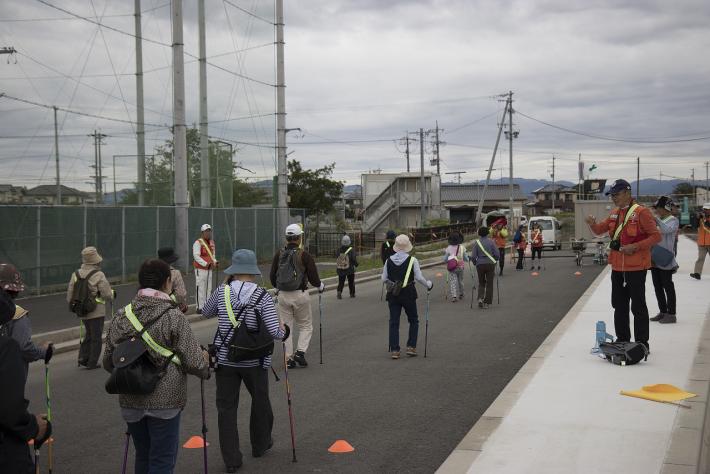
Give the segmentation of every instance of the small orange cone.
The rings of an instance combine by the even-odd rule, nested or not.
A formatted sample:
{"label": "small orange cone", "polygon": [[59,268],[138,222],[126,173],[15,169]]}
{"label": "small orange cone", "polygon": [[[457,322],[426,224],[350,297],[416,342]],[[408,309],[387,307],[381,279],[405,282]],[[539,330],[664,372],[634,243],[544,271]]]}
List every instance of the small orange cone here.
{"label": "small orange cone", "polygon": [[539,273],[537,272],[533,272],[532,271],[531,276],[539,276]]}
{"label": "small orange cone", "polygon": [[[192,449],[199,449],[204,447],[204,441],[202,437],[203,436],[192,436],[183,446],[183,448]],[[209,446],[209,442],[208,441],[207,446]]]}
{"label": "small orange cone", "polygon": [[334,442],[328,450],[331,453],[343,453],[354,452],[355,450],[352,445],[350,445],[347,441],[343,440],[338,440]]}
{"label": "small orange cone", "polygon": [[573,274],[576,276],[580,276],[583,274],[579,271],[577,271]]}
{"label": "small orange cone", "polygon": [[440,272],[437,272],[436,275],[437,278],[440,278],[444,275]]}

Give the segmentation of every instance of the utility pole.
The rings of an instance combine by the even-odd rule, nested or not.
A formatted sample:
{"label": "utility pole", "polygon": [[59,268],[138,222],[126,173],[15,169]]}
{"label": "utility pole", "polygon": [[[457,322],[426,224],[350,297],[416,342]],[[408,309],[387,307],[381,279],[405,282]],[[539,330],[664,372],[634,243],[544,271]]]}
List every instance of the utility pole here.
{"label": "utility pole", "polygon": [[56,176],[56,205],[62,205],[62,198],[60,176],[59,152],[58,147],[58,134],[57,111],[57,107],[55,106],[53,107],[54,115],[54,130],[55,152]]}
{"label": "utility pole", "polygon": [[101,151],[102,139],[106,137],[106,135],[102,134],[95,130],[94,133],[89,135],[94,138],[95,160],[93,167],[95,170],[94,180],[95,190],[95,200],[97,204],[103,203],[103,187],[102,162]]}
{"label": "utility pole", "polygon": [[176,252],[182,261],[182,267],[186,272],[188,265],[188,189],[185,108],[184,55],[183,35],[182,0],[171,0],[172,24],[173,79],[173,123],[174,145],[173,155],[174,169],[174,191],[176,235]]}
{"label": "utility pole", "polygon": [[[476,217],[477,223],[480,223],[482,210],[485,196],[490,179],[491,173],[494,169],[493,167],[494,165],[496,155],[498,150],[498,146],[505,122],[504,118],[500,124],[491,160],[489,168],[487,170],[486,182],[485,182],[483,190],[480,196],[479,195],[479,200]],[[503,117],[505,117],[506,112],[509,105],[509,101],[507,99],[505,108],[503,112]]]}
{"label": "utility pole", "polygon": [[406,144],[406,151],[405,151],[407,166],[407,173],[411,172],[410,171],[410,155],[409,142],[410,144],[409,132],[407,131],[405,136]]}
{"label": "utility pole", "polygon": [[555,185],[555,157],[553,154],[552,161],[552,172],[551,176],[552,178],[552,202],[551,209],[552,207],[552,212],[554,215],[555,207],[556,190]]}
{"label": "utility pole", "polygon": [[710,162],[706,161],[705,163],[706,171],[706,186],[705,200],[708,201],[708,197],[710,192],[710,185],[709,172]]}
{"label": "utility pole", "polygon": [[[439,132],[440,130],[438,126],[438,120],[436,121],[435,136],[435,149],[436,159],[437,175],[440,175],[440,147]],[[460,174],[459,177],[460,179]]]}
{"label": "utility pole", "polygon": [[199,130],[200,132],[200,156],[201,196],[200,203],[201,207],[206,208],[211,207],[211,197],[209,151],[208,128],[207,95],[206,53],[205,11],[205,4],[204,0],[198,0],[199,50],[199,86],[200,104],[199,108],[200,120]]}
{"label": "utility pole", "polygon": [[278,182],[279,232],[283,231],[288,222],[288,183],[287,166],[286,133],[285,88],[284,38],[284,23],[283,0],[276,0],[276,42],[277,64],[277,140],[278,174]]}
{"label": "utility pole", "polygon": [[513,92],[509,90],[508,97],[508,106],[509,124],[508,122],[509,130],[509,193],[510,222],[512,226],[514,216],[513,211],[513,138],[513,111],[512,106],[513,98],[512,100]]}
{"label": "utility pole", "polygon": [[136,62],[136,89],[137,111],[136,137],[137,141],[137,177],[138,205],[142,207],[145,203],[145,181],[146,177],[145,154],[144,104],[143,74],[142,57],[142,37],[141,14],[141,0],[134,0],[135,32]]}
{"label": "utility pole", "polygon": [[638,201],[641,195],[641,157],[637,155],[636,160],[636,200]]}
{"label": "utility pole", "polygon": [[420,128],[419,134],[420,136],[420,185],[420,227],[424,227],[425,213],[425,188],[424,165],[424,133],[423,128]]}

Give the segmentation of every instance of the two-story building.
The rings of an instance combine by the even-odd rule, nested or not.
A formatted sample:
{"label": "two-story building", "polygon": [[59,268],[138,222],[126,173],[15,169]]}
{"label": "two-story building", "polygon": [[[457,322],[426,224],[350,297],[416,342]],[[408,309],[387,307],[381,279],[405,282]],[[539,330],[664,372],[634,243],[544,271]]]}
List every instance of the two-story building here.
{"label": "two-story building", "polygon": [[[26,191],[23,201],[24,204],[53,205],[57,205],[57,189],[56,185],[41,185]],[[61,184],[61,205],[84,205],[89,199],[89,194]]]}
{"label": "two-story building", "polygon": [[577,186],[572,187],[561,184],[548,184],[533,191],[534,200],[529,207],[536,215],[548,214],[552,212],[553,204],[556,212],[572,212],[574,209],[574,203],[577,198]]}
{"label": "two-story building", "polygon": [[22,204],[24,194],[26,190],[25,188],[8,184],[0,184],[0,204]]}

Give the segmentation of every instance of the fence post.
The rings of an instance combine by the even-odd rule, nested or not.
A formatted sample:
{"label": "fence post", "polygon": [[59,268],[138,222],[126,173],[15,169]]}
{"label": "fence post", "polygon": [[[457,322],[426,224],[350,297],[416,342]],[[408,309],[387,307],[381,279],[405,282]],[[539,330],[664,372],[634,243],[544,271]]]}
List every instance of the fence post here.
{"label": "fence post", "polygon": [[235,243],[237,240],[237,208],[233,208],[233,217],[234,227]]}
{"label": "fence post", "polygon": [[126,281],[126,265],[125,242],[125,213],[126,207],[122,205],[121,232],[121,249],[122,281]]}
{"label": "fence post", "polygon": [[36,231],[36,253],[37,251],[36,260],[36,284],[37,294],[40,295],[41,281],[41,207],[38,206],[36,220],[37,218]]}
{"label": "fence post", "polygon": [[255,255],[258,262],[257,242],[258,242],[257,213],[257,209],[253,207],[254,214],[253,218],[254,230],[254,245],[253,247]]}
{"label": "fence post", "polygon": [[86,248],[87,244],[87,215],[88,213],[86,204],[84,205],[83,222],[83,248]]}
{"label": "fence post", "polygon": [[159,206],[156,206],[156,252],[160,247],[160,234],[159,236],[160,230],[160,210]]}

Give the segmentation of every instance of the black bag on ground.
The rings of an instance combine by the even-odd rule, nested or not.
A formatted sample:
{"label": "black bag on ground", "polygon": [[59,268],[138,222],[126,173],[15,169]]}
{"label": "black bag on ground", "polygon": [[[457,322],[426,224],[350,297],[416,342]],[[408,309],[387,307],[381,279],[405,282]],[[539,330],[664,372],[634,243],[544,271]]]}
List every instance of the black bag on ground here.
{"label": "black bag on ground", "polygon": [[637,342],[630,342],[604,342],[599,345],[600,353],[611,363],[618,365],[633,365],[638,363],[643,360],[647,360],[648,354],[648,350],[645,345]]}
{"label": "black bag on ground", "polygon": [[163,376],[168,365],[176,354],[170,355],[162,366],[157,365],[153,362],[148,353],[148,348],[142,338],[143,334],[150,325],[144,326],[141,332],[116,346],[112,355],[113,371],[104,385],[108,394],[148,395],[153,393],[159,381]]}
{"label": "black bag on ground", "polygon": [[75,272],[75,280],[73,284],[72,294],[72,298],[69,304],[69,310],[77,315],[77,317],[83,317],[94,311],[97,306],[96,299],[92,297],[89,285],[89,279],[99,270],[91,270],[85,278],[81,278],[78,271]]}

